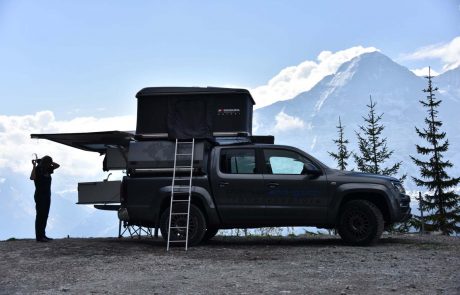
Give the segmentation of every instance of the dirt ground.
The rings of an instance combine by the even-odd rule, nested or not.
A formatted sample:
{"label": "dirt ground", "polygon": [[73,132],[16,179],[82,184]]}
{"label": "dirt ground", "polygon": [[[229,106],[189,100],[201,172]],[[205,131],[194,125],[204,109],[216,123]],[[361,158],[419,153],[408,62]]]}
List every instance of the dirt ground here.
{"label": "dirt ground", "polygon": [[460,294],[460,238],[438,236],[394,235],[383,237],[378,245],[370,247],[352,247],[343,245],[338,238],[329,236],[258,238],[217,237],[206,244],[191,248],[186,252],[181,248],[175,248],[167,253],[162,240],[149,238],[135,239],[128,238],[60,239],[47,243],[38,243],[33,240],[0,241],[0,294],[54,294],[58,293],[81,294],[255,294],[259,293],[274,294]]}

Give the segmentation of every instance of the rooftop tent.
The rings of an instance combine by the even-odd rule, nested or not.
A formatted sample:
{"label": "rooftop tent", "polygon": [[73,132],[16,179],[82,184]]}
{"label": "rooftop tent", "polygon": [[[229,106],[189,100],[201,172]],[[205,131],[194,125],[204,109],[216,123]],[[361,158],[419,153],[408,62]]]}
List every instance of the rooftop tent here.
{"label": "rooftop tent", "polygon": [[218,88],[210,87],[206,88],[194,87],[152,87],[143,89],[137,93],[138,102],[136,134],[138,138],[165,137],[182,139],[193,138],[204,139],[216,136],[237,135],[252,135],[252,118],[254,101],[249,92],[244,89]]}

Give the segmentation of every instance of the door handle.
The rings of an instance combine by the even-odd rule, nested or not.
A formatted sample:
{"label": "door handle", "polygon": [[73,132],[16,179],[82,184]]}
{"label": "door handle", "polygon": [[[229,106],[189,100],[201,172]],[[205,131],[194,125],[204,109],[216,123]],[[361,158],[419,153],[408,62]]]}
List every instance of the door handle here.
{"label": "door handle", "polygon": [[230,183],[226,182],[219,182],[219,187],[224,187],[228,185]]}
{"label": "door handle", "polygon": [[275,188],[279,186],[279,183],[274,182],[270,182],[268,185],[269,188]]}

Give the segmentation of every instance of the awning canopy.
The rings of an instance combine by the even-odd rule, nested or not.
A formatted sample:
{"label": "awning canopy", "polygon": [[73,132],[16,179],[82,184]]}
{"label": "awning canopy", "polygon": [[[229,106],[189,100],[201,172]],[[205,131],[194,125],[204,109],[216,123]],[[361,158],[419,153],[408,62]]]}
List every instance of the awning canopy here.
{"label": "awning canopy", "polygon": [[36,139],[45,139],[83,150],[88,151],[97,152],[105,155],[107,148],[129,147],[129,142],[134,139],[134,132],[128,131],[103,131],[101,132],[75,133],[44,134],[31,134],[31,138]]}

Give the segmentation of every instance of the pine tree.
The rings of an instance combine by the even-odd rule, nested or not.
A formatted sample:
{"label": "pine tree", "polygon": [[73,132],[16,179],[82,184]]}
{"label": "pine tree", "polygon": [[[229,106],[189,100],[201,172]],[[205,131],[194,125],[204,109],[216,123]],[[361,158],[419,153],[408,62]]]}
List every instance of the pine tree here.
{"label": "pine tree", "polygon": [[425,228],[429,231],[440,231],[446,235],[460,232],[460,200],[459,195],[454,193],[452,189],[458,185],[460,181],[460,177],[456,178],[451,177],[446,173],[446,168],[450,168],[454,165],[448,160],[444,160],[444,154],[448,149],[449,143],[446,138],[446,133],[441,131],[442,123],[438,118],[438,108],[442,101],[435,97],[435,93],[438,89],[437,87],[433,88],[432,83],[432,77],[429,72],[427,77],[428,81],[428,88],[423,90],[427,95],[425,100],[419,100],[423,107],[427,108],[428,115],[425,119],[426,128],[420,129],[415,127],[416,133],[427,142],[427,146],[416,145],[417,153],[425,159],[419,159],[412,156],[411,157],[415,164],[419,167],[421,178],[412,177],[417,186],[425,187],[430,191],[421,199],[421,209],[428,212],[423,221],[418,218],[419,222],[424,222]]}
{"label": "pine tree", "polygon": [[337,153],[332,152],[328,152],[330,156],[336,160],[338,169],[342,170],[346,170],[347,165],[348,165],[347,161],[351,154],[351,152],[348,152],[347,147],[346,145],[350,142],[346,139],[344,139],[344,127],[346,126],[342,126],[340,116],[339,118],[339,125],[337,126],[339,138],[333,141],[337,146],[338,150]]}
{"label": "pine tree", "polygon": [[[382,138],[382,133],[385,127],[379,123],[382,118],[383,114],[377,115],[375,109],[376,103],[372,101],[372,97],[370,95],[370,104],[366,106],[369,108],[368,116],[363,118],[367,125],[358,127],[363,133],[355,132],[358,138],[358,144],[360,155],[352,154],[357,165],[358,170],[363,172],[386,175],[395,175],[400,168],[401,162],[396,163],[390,167],[383,168],[383,164],[390,158],[394,151],[392,150],[388,150],[387,143],[387,138]],[[400,179],[404,181],[405,175]]]}

